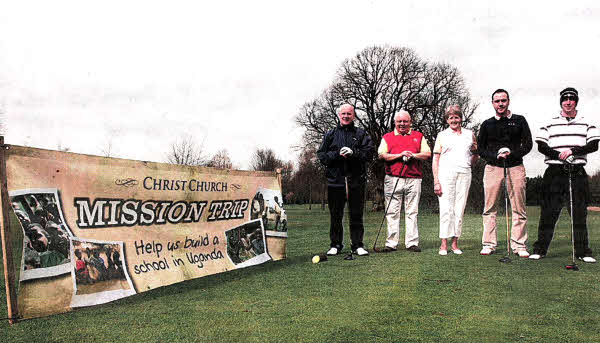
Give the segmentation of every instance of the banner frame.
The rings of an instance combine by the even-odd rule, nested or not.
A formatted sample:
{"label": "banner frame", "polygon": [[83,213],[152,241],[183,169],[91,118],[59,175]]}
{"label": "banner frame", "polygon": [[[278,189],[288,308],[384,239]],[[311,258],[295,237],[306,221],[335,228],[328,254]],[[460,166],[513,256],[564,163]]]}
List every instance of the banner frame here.
{"label": "banner frame", "polygon": [[2,244],[5,285],[6,290],[7,308],[9,325],[16,323],[18,316],[18,310],[16,290],[14,286],[15,280],[15,272],[12,249],[12,241],[9,216],[9,200],[7,188],[7,179],[5,151],[11,147],[4,144],[4,137],[0,135],[0,218],[0,232]]}

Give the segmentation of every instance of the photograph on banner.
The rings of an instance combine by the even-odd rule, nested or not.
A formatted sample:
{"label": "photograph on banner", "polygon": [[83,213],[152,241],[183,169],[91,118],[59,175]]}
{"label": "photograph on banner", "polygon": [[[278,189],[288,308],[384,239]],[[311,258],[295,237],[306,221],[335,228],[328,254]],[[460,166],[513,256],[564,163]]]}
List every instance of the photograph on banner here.
{"label": "photograph on banner", "polygon": [[66,224],[63,213],[58,190],[54,188],[44,188],[42,189],[30,189],[18,190],[9,192],[12,208],[21,225],[24,235],[21,274],[20,280],[24,280],[49,277],[64,274],[70,272],[69,237],[74,236]]}
{"label": "photograph on banner", "polygon": [[107,241],[101,241],[77,238],[71,238],[71,257],[74,262],[71,271],[74,290],[71,305],[72,307],[87,306],[104,303],[135,294],[136,292],[127,271],[124,258],[123,242]]}
{"label": "photograph on banner", "polygon": [[262,219],[256,219],[226,231],[225,232],[227,240],[227,254],[230,260],[239,268],[259,264],[271,259],[267,251]]}
{"label": "photograph on banner", "polygon": [[268,230],[282,232],[287,232],[287,216],[285,211],[283,208],[283,199],[281,193],[282,191],[263,188],[259,188],[252,201],[251,219],[261,219],[263,222],[263,229]]}

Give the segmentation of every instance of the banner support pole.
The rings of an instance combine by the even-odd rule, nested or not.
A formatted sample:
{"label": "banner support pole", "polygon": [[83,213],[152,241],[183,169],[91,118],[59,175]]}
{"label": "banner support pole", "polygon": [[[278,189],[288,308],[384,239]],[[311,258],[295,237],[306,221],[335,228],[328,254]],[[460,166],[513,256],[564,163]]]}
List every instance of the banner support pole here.
{"label": "banner support pole", "polygon": [[[282,193],[282,197],[283,196],[282,181],[282,168],[277,168],[276,170],[278,183]],[[282,200],[283,202],[283,199]]]}
{"label": "banner support pole", "polygon": [[12,238],[10,234],[9,205],[10,202],[7,189],[6,158],[5,151],[9,148],[4,143],[4,137],[0,135],[0,219],[0,232],[2,244],[5,283],[7,304],[8,318],[10,324],[14,324],[17,320],[18,315],[17,296],[15,286],[15,272],[13,260],[12,245]]}

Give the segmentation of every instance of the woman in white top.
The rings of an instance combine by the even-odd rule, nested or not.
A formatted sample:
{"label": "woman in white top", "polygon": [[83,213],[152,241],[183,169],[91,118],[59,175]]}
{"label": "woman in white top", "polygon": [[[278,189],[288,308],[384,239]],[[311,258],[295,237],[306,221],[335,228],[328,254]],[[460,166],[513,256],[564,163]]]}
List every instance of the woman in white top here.
{"label": "woman in white top", "polygon": [[439,196],[440,226],[440,234],[441,242],[439,254],[445,256],[448,250],[447,242],[450,237],[452,253],[459,255],[463,253],[458,246],[458,240],[461,235],[462,227],[462,221],[471,182],[471,165],[477,160],[476,149],[476,139],[472,131],[461,127],[463,115],[459,105],[451,105],[446,109],[445,118],[449,127],[439,133],[436,139],[432,166],[434,179],[434,193]]}

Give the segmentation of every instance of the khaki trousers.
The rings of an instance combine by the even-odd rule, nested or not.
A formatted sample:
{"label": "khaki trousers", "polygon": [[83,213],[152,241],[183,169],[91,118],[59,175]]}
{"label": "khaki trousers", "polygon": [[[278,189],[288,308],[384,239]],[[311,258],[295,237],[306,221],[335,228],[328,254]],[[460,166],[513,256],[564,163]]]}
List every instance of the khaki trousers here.
{"label": "khaki trousers", "polygon": [[[527,225],[526,204],[526,173],[523,164],[513,167],[507,169],[507,173],[508,195],[512,211],[512,225],[510,237],[510,246],[513,252],[517,253],[518,251],[527,250],[527,241],[528,237],[526,223]],[[486,165],[484,172],[483,185],[484,183],[484,196],[483,225],[484,227],[482,241],[483,246],[495,250],[497,246],[497,206],[498,198],[503,197],[504,172],[503,168],[489,165]],[[505,224],[502,224],[503,232],[506,230]]]}
{"label": "khaki trousers", "polygon": [[384,181],[384,193],[386,201],[386,209],[389,201],[390,202],[388,211],[386,215],[388,234],[385,245],[389,247],[396,248],[399,241],[399,229],[402,204],[404,202],[405,214],[405,247],[418,246],[419,240],[417,219],[421,190],[421,183],[422,179],[408,178],[399,178],[394,176],[386,175]]}

